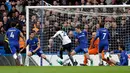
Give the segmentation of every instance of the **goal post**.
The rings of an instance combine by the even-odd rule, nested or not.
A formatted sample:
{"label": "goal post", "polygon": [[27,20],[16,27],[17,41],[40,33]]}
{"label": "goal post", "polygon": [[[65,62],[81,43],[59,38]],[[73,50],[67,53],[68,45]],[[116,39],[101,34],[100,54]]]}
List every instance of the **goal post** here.
{"label": "goal post", "polygon": [[[48,40],[55,32],[55,27],[58,26],[62,26],[62,29],[68,33],[68,35],[70,31],[74,31],[74,26],[78,24],[81,24],[82,28],[83,29],[87,28],[89,34],[88,36],[89,42],[91,38],[91,33],[96,31],[96,29],[98,26],[99,22],[100,22],[104,23],[106,28],[109,29],[111,36],[110,42],[109,47],[110,45],[110,50],[114,50],[118,48],[120,44],[122,44],[126,47],[127,51],[130,51],[130,30],[130,5],[84,5],[80,6],[26,6],[26,39],[30,38],[29,37],[29,33],[32,29],[33,28],[37,28],[33,30],[46,30],[43,32],[38,32],[39,35],[43,34],[41,35],[43,36],[39,36],[44,38],[40,38],[41,46],[43,46],[43,48],[42,48],[45,53],[54,53],[56,54],[59,49],[59,45],[60,47],[61,43],[55,44],[56,45],[54,49],[46,49],[49,41]],[[26,60],[27,64],[25,65],[29,66],[28,62],[27,62],[29,58],[26,55]],[[26,53],[28,53],[29,49],[28,47],[26,50]],[[59,40],[57,38],[55,41],[59,42]],[[75,46],[75,44],[73,44],[73,49]],[[34,18],[34,22],[32,21]],[[40,24],[42,23],[43,21],[43,24]],[[101,18],[101,22],[100,20]],[[39,21],[40,23],[38,23]],[[44,20],[41,20],[42,19]],[[123,21],[124,20],[126,21]]]}

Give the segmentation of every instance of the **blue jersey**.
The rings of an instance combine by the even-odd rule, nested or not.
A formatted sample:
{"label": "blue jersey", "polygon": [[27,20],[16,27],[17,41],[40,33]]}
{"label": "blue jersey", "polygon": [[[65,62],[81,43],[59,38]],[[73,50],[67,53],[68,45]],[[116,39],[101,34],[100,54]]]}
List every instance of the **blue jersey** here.
{"label": "blue jersey", "polygon": [[78,39],[79,45],[80,46],[87,48],[88,44],[87,33],[86,31],[82,31],[81,33],[78,33],[74,36],[76,36],[76,39]]}
{"label": "blue jersey", "polygon": [[121,66],[125,66],[126,65],[127,67],[128,63],[128,56],[126,51],[122,51],[124,52],[121,52],[120,57],[120,64]]}
{"label": "blue jersey", "polygon": [[31,50],[35,50],[38,46],[38,38],[34,38],[32,39],[28,39],[27,41],[27,45],[29,45],[29,47]]}
{"label": "blue jersey", "polygon": [[99,28],[101,29],[97,30],[96,34],[96,38],[100,37],[99,38],[100,40],[99,44],[102,43],[104,43],[109,44],[108,40],[110,37],[108,30],[105,28]]}
{"label": "blue jersey", "polygon": [[19,42],[20,30],[16,28],[12,27],[13,28],[9,28],[6,33],[6,35],[8,39],[9,43],[18,43]]}

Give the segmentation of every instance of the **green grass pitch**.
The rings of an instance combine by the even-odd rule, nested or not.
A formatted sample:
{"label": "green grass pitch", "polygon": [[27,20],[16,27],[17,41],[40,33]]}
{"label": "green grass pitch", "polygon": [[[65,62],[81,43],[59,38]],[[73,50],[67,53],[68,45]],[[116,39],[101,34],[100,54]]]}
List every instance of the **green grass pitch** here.
{"label": "green grass pitch", "polygon": [[130,66],[42,66],[44,67],[32,66],[27,67],[25,66],[0,66],[0,73],[130,73]]}

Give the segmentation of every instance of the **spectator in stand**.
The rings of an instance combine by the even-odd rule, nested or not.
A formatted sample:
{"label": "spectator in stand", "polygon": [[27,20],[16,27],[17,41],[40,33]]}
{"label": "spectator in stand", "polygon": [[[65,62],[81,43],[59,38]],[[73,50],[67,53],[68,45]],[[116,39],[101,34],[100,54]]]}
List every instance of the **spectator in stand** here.
{"label": "spectator in stand", "polygon": [[20,22],[19,23],[23,26],[25,23],[26,22],[25,15],[21,15],[19,20]]}
{"label": "spectator in stand", "polygon": [[4,11],[1,16],[0,18],[3,19],[3,17],[7,17],[7,13],[8,12]]}
{"label": "spectator in stand", "polygon": [[23,6],[20,1],[21,0],[17,0],[16,8],[19,12],[20,14],[23,10]]}
{"label": "spectator in stand", "polygon": [[81,23],[82,25],[86,25],[87,23],[86,17],[84,15],[82,18],[82,22]]}
{"label": "spectator in stand", "polygon": [[54,6],[57,6],[58,5],[57,1],[54,0],[53,3]]}
{"label": "spectator in stand", "polygon": [[25,37],[26,37],[26,25],[23,25],[22,32]]}
{"label": "spectator in stand", "polygon": [[5,31],[6,31],[12,26],[10,26],[8,18],[5,16],[3,18],[3,26]]}
{"label": "spectator in stand", "polygon": [[115,21],[113,21],[109,30],[111,38],[110,41],[110,46],[111,50],[118,49],[119,43],[119,30]]}
{"label": "spectator in stand", "polygon": [[106,4],[105,0],[100,0],[100,5],[106,5]]}
{"label": "spectator in stand", "polygon": [[0,33],[2,33],[3,26],[3,22],[1,20],[0,22]]}
{"label": "spectator in stand", "polygon": [[120,22],[119,29],[120,32],[119,33],[120,38],[122,46],[123,45],[125,44],[125,40],[127,33],[126,34],[127,29],[126,31],[127,27],[127,24],[128,26],[126,19],[127,18],[122,17]]}
{"label": "spectator in stand", "polygon": [[62,30],[68,33],[69,33],[69,32],[71,29],[71,25],[69,24],[68,23],[66,20],[62,26]]}
{"label": "spectator in stand", "polygon": [[105,20],[105,26],[104,27],[108,29],[110,28],[112,20],[111,17],[106,17]]}
{"label": "spectator in stand", "polygon": [[9,13],[12,9],[12,5],[11,5],[9,0],[6,0],[5,5],[7,6],[8,10]]}
{"label": "spectator in stand", "polygon": [[32,25],[36,23],[37,21],[36,15],[32,15],[30,23]]}
{"label": "spectator in stand", "polygon": [[97,0],[93,0],[92,4],[94,5],[98,5],[98,4]]}
{"label": "spectator in stand", "polygon": [[85,3],[85,0],[81,0],[81,5],[85,5],[86,1]]}
{"label": "spectator in stand", "polygon": [[0,12],[2,13],[6,11],[5,6],[2,4],[0,7]]}
{"label": "spectator in stand", "polygon": [[91,5],[91,3],[92,5],[91,0],[87,0],[86,5]]}
{"label": "spectator in stand", "polygon": [[35,25],[34,23],[34,27],[35,28],[31,29],[37,33],[41,32],[40,31],[40,22],[38,20]]}
{"label": "spectator in stand", "polygon": [[116,0],[116,4],[124,5],[129,4],[130,4],[130,1],[128,0]]}

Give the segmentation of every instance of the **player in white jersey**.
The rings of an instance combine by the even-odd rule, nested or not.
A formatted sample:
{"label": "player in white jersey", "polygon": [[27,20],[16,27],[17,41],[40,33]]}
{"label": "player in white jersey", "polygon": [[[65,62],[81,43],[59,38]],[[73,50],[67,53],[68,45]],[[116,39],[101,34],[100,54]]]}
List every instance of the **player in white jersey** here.
{"label": "player in white jersey", "polygon": [[71,44],[71,40],[68,36],[66,32],[62,30],[60,30],[60,27],[56,27],[56,32],[54,36],[50,38],[53,39],[56,37],[60,38],[60,39],[62,42],[62,47],[64,48],[60,49],[60,56],[58,56],[62,59],[63,59],[62,55],[63,57],[63,51],[67,50],[69,58],[66,59],[62,62],[63,61],[58,61],[57,59],[58,63],[61,63],[59,64],[64,65],[66,62],[67,61],[70,59],[73,65],[74,65],[74,61],[72,56],[70,55],[72,47]]}

